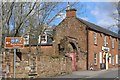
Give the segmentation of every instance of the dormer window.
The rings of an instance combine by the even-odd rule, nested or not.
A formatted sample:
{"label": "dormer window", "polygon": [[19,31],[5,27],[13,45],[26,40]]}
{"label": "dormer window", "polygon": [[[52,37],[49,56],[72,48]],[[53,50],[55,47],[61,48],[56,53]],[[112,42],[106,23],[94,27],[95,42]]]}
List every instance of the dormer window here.
{"label": "dormer window", "polygon": [[[38,43],[41,44],[39,43],[43,44],[46,44],[47,42],[47,34],[45,32],[43,35],[39,35]],[[41,42],[40,43],[40,41],[41,41]]]}
{"label": "dormer window", "polygon": [[24,38],[24,45],[28,45],[29,43],[29,35],[26,35]]}

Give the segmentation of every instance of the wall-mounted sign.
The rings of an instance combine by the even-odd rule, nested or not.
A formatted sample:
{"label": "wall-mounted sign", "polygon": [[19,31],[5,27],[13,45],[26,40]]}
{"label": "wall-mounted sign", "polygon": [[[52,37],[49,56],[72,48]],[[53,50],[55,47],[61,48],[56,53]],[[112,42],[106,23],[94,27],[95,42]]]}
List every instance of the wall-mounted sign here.
{"label": "wall-mounted sign", "polygon": [[102,50],[106,52],[109,52],[110,50],[110,48],[102,46]]}

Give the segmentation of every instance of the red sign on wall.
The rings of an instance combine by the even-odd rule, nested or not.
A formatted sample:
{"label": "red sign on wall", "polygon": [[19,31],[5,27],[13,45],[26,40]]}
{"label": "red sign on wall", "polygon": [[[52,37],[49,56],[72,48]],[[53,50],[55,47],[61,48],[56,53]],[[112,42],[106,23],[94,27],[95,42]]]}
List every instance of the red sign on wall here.
{"label": "red sign on wall", "polygon": [[11,49],[18,48],[23,48],[24,46],[24,38],[20,37],[6,37],[5,40],[5,48]]}

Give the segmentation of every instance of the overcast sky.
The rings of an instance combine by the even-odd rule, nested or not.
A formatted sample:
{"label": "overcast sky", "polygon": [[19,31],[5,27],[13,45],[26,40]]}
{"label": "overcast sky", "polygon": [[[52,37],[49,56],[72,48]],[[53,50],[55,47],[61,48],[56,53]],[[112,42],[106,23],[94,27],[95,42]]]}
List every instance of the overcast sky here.
{"label": "overcast sky", "polygon": [[[117,13],[117,10],[115,5],[114,7],[114,2],[79,2],[73,7],[71,7],[77,9],[77,17],[84,19],[95,24],[110,30],[112,30],[112,31],[117,33],[118,29],[116,25],[117,23],[118,22],[114,19],[113,19],[112,15],[113,13]],[[61,15],[57,17],[56,20],[55,20],[50,24],[53,24],[58,25],[65,17],[66,12],[65,11],[59,14]],[[63,2],[65,3],[61,5],[62,7],[67,6],[67,2]]]}

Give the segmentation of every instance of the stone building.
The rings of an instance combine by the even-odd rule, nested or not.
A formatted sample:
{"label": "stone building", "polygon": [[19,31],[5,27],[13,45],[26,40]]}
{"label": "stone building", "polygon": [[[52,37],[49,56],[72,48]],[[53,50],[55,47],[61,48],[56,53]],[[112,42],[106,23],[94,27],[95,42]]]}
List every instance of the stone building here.
{"label": "stone building", "polygon": [[53,33],[54,33],[53,37],[54,41],[53,46],[54,46],[55,52],[53,53],[58,54],[63,54],[70,53],[74,50],[77,54],[76,59],[77,57],[77,70],[83,69],[84,71],[86,68],[86,59],[87,43],[86,45],[87,40],[86,33],[87,33],[86,29],[86,25],[79,21],[76,16],[76,10],[74,9],[69,9],[71,10],[66,10],[66,18],[55,28]]}

